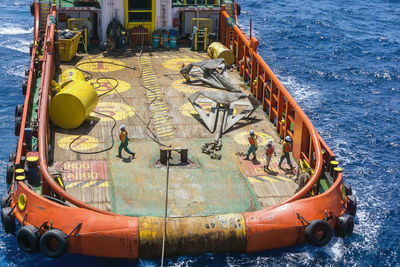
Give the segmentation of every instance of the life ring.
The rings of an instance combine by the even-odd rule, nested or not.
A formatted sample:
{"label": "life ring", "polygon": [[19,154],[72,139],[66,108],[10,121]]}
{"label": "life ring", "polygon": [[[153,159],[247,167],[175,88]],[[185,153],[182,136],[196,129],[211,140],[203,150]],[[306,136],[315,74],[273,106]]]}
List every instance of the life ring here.
{"label": "life ring", "polygon": [[34,226],[30,225],[25,225],[18,230],[16,235],[17,241],[21,249],[25,252],[29,254],[31,254],[35,253],[39,251],[39,241],[40,237],[38,232],[36,228]]}
{"label": "life ring", "polygon": [[62,230],[54,229],[50,229],[45,234],[44,233],[40,239],[40,247],[44,254],[49,257],[54,258],[58,257],[62,255],[67,251],[68,247],[68,241],[66,238],[66,234],[61,231]]}
{"label": "life ring", "polygon": [[22,93],[25,97],[26,94],[28,83],[25,79],[22,84]]}
{"label": "life ring", "polygon": [[1,201],[1,208],[5,208],[5,207],[9,206],[10,194],[4,194],[6,195],[2,196]]}
{"label": "life ring", "polygon": [[16,121],[18,117],[22,117],[24,108],[24,105],[22,104],[17,104],[19,105],[16,105],[15,112],[15,116],[14,117]]}
{"label": "life ring", "polygon": [[321,247],[327,244],[331,240],[332,236],[332,230],[330,224],[323,220],[312,220],[309,225],[307,225],[305,229],[306,239],[310,244],[316,246]]}
{"label": "life ring", "polygon": [[16,228],[15,217],[12,211],[11,207],[6,207],[1,209],[1,219],[4,231],[7,233],[12,233],[14,232]]}
{"label": "life ring", "polygon": [[347,198],[347,213],[353,216],[357,215],[356,214],[357,208],[357,200],[356,196],[352,195],[348,195]]}
{"label": "life ring", "polygon": [[6,180],[7,184],[11,184],[13,178],[14,170],[14,166],[15,168],[14,162],[9,162],[7,163],[6,174]]}
{"label": "life ring", "polygon": [[15,135],[18,136],[19,136],[20,131],[21,127],[22,117],[17,117],[15,121]]}
{"label": "life ring", "polygon": [[343,215],[339,217],[337,222],[335,226],[335,235],[343,238],[351,236],[353,232],[354,226],[354,217],[351,215],[347,214],[343,214]]}

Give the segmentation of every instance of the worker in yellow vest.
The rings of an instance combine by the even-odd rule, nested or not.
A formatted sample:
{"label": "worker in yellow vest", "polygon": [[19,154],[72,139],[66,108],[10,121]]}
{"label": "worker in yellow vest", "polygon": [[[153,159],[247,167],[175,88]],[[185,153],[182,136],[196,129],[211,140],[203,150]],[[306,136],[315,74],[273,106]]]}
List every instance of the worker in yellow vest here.
{"label": "worker in yellow vest", "polygon": [[264,171],[272,171],[269,168],[270,162],[273,155],[277,156],[274,150],[274,144],[273,139],[269,139],[267,142],[266,146],[265,144],[266,156],[266,163],[264,167]]}
{"label": "worker in yellow vest", "polygon": [[132,155],[132,159],[133,157],[134,159],[135,153],[131,152],[128,147],[128,141],[130,140],[128,136],[128,131],[127,133],[125,125],[121,125],[120,130],[119,138],[121,142],[118,149],[118,153],[117,157],[122,157],[121,153],[123,148],[128,154]]}
{"label": "worker in yellow vest", "polygon": [[256,160],[256,151],[258,147],[257,137],[254,133],[254,130],[250,130],[249,134],[250,134],[248,138],[249,144],[249,148],[246,155],[245,160],[249,160],[249,156],[252,152],[253,156],[252,160]]}
{"label": "worker in yellow vest", "polygon": [[282,144],[282,155],[281,155],[279,164],[279,168],[282,169],[281,165],[284,159],[286,158],[287,162],[291,169],[292,171],[294,168],[291,162],[290,157],[290,153],[292,150],[292,146],[291,144],[292,140],[290,136],[286,136],[286,137],[283,143]]}

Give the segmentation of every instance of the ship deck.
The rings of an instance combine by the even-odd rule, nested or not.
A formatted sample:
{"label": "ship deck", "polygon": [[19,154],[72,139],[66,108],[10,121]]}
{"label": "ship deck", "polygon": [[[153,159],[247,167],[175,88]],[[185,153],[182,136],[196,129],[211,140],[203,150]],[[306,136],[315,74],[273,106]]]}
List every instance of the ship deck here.
{"label": "ship deck", "polygon": [[[279,137],[261,109],[256,110],[250,120],[242,120],[224,135],[222,141],[221,160],[216,160],[201,152],[201,146],[205,143],[213,140],[214,134],[209,132],[186,97],[199,90],[211,91],[216,90],[198,83],[186,84],[178,71],[183,64],[208,59],[207,54],[190,51],[186,47],[171,51],[135,52],[130,51],[118,56],[101,53],[78,57],[72,62],[60,65],[63,70],[71,67],[79,61],[86,63],[78,67],[91,73],[99,95],[113,87],[116,82],[109,77],[119,80],[117,88],[109,93],[100,97],[96,111],[110,115],[116,120],[116,128],[112,131],[114,120],[92,113],[86,122],[75,130],[66,130],[53,126],[52,137],[54,147],[52,164],[62,172],[67,192],[82,201],[98,208],[129,216],[164,216],[167,167],[159,162],[160,146],[148,137],[145,124],[150,120],[149,128],[155,133],[163,144],[184,148],[188,148],[188,164],[178,164],[180,155],[173,151],[169,170],[168,217],[202,216],[251,211],[275,205],[293,195],[298,186],[294,181],[296,174],[288,172],[289,166],[283,162],[284,171],[278,168],[281,147]],[[254,129],[259,140],[259,147],[256,161],[246,161],[241,154],[247,151],[247,134],[250,129]],[[123,158],[117,157],[119,142],[118,135],[121,124],[126,125],[130,140],[129,148],[137,154],[133,158],[123,151]],[[272,159],[270,166],[273,172],[267,173],[262,170],[265,160],[263,147],[269,138],[274,138],[276,154]],[[248,92],[238,72],[232,69],[229,73],[232,84],[244,91]],[[72,152],[69,147],[71,142],[79,135],[83,135],[71,147],[79,152],[90,153],[105,149],[114,144],[110,150],[101,153],[85,154]],[[155,96],[156,100],[149,105]]]}

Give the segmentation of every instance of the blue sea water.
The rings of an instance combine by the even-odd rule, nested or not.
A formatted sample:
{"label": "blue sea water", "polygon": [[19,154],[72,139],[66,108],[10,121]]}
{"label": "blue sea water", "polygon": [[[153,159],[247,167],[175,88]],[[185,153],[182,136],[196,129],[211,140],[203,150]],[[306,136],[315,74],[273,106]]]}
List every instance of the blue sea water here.
{"label": "blue sea water", "polygon": [[[249,22],[252,18],[252,34],[260,40],[259,52],[310,118],[321,135],[337,156],[344,171],[345,180],[351,184],[358,199],[358,210],[354,232],[351,238],[344,240],[335,237],[326,247],[317,248],[306,245],[252,254],[208,254],[200,256],[190,256],[166,259],[169,266],[400,266],[400,168],[398,162],[400,158],[400,2],[396,0],[303,0],[281,1],[239,0],[243,9],[239,21],[243,29],[249,34]],[[0,102],[0,167],[3,178],[9,153],[15,151],[17,139],[14,135],[14,109],[16,104],[23,103],[21,88],[25,70],[29,64],[29,44],[32,40],[33,20],[29,11],[29,1],[17,0],[1,0],[0,5]],[[134,261],[99,259],[75,255],[67,255],[54,260],[39,255],[27,255],[18,248],[15,238],[0,231],[0,266],[79,266],[83,265],[114,266],[158,266],[158,261]],[[6,185],[4,181],[0,185],[0,194],[6,193]]]}

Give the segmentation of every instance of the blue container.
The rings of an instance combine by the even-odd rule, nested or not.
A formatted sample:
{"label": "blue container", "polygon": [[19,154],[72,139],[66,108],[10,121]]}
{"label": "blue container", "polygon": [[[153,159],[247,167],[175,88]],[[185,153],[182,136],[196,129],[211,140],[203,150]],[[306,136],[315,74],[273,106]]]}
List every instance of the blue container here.
{"label": "blue container", "polygon": [[170,36],[169,41],[169,46],[172,50],[173,49],[177,47],[177,40],[176,36]]}
{"label": "blue container", "polygon": [[153,33],[152,38],[152,47],[153,49],[157,49],[160,45],[160,35],[157,33]]}
{"label": "blue container", "polygon": [[169,31],[169,35],[172,36],[177,36],[178,32],[176,30],[172,29]]}
{"label": "blue container", "polygon": [[163,33],[161,39],[162,37],[162,41],[161,45],[166,48],[168,47],[168,33]]}

